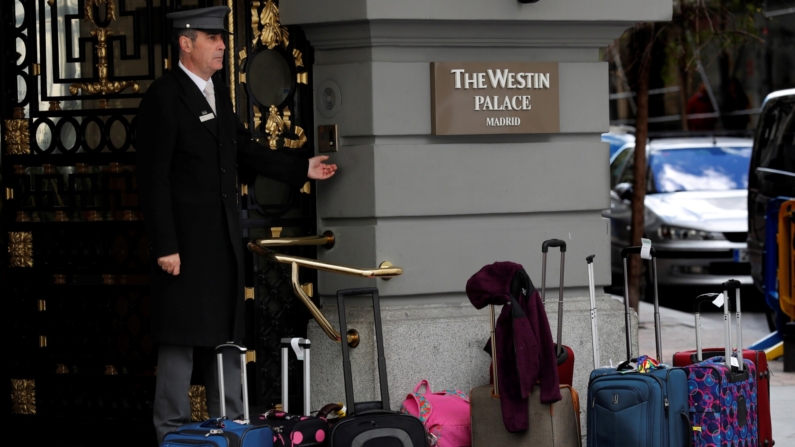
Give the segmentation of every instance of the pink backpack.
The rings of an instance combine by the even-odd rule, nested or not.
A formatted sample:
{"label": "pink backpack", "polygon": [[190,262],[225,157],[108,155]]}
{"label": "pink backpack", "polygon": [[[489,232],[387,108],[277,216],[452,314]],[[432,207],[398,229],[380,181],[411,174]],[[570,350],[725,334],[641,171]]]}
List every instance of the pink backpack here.
{"label": "pink backpack", "polygon": [[428,380],[421,380],[416,386],[413,393],[408,394],[401,407],[401,412],[406,413],[419,418],[425,427],[428,434],[429,446],[448,447],[471,447],[471,430],[469,397],[460,390],[446,390],[439,392],[432,392]]}

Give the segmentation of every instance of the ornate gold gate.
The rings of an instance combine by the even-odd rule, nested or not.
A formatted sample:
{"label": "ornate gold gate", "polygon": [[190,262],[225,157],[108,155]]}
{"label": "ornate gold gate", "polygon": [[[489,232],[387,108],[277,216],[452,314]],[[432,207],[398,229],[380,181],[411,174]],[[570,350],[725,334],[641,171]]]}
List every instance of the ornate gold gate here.
{"label": "ornate gold gate", "polygon": [[[218,80],[230,84],[236,110],[266,150],[282,150],[304,158],[311,156],[312,103],[309,85],[312,51],[299,29],[280,26],[277,3],[272,1],[206,0],[5,0],[0,3],[0,109],[2,113],[2,203],[0,237],[8,245],[0,264],[7,329],[10,333],[10,410],[17,430],[21,427],[33,444],[106,445],[122,438],[131,445],[154,444],[151,413],[156,367],[156,349],[149,336],[149,250],[137,197],[135,173],[135,128],[138,103],[152,81],[176,64],[165,14],[176,10],[224,4],[234,9],[227,26],[236,33],[228,41],[228,58]],[[307,313],[292,297],[288,271],[250,256],[247,275],[247,344],[251,349],[251,402],[266,407],[279,401],[279,339],[284,336],[305,336]],[[240,207],[245,237],[315,234],[314,197],[310,183],[298,192],[248,172],[240,172]],[[201,387],[190,393],[201,418]],[[314,258],[312,248],[295,248],[293,254]]]}

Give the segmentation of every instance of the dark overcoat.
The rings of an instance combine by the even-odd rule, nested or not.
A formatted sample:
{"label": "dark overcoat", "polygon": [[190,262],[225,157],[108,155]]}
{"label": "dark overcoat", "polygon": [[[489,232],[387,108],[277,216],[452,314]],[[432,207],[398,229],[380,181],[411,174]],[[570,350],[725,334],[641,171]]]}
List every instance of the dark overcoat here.
{"label": "dark overcoat", "polygon": [[[251,135],[234,114],[228,92],[222,82],[214,79],[217,117],[197,86],[179,66],[152,83],[141,102],[137,118],[136,135],[137,177],[140,199],[150,245],[151,273],[151,316],[153,341],[160,343],[196,346],[214,346],[227,341],[240,341],[243,335],[244,285],[243,243],[238,211],[237,167],[247,165],[262,175],[299,187],[306,181],[309,161],[264,148],[251,139]],[[157,258],[179,252],[181,264],[179,276],[168,275],[157,264]]]}

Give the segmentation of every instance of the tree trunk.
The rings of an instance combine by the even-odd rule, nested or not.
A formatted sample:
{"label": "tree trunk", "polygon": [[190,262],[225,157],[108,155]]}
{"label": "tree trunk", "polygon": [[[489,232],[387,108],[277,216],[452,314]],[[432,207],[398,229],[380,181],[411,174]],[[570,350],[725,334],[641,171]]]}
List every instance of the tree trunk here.
{"label": "tree trunk", "polygon": [[[636,138],[634,158],[634,173],[632,198],[631,241],[631,246],[640,246],[644,231],[644,204],[646,191],[647,175],[646,143],[648,134],[649,90],[649,81],[651,61],[650,55],[654,28],[654,24],[645,24],[636,33],[636,37],[639,41],[640,55],[641,59],[638,71],[637,108],[636,121]],[[629,276],[628,281],[630,305],[639,312],[640,289],[642,270],[642,264],[639,256],[630,256],[629,261]]]}
{"label": "tree trunk", "polygon": [[684,62],[679,62],[677,67],[679,88],[680,113],[682,130],[687,131],[689,130],[687,104],[689,98],[688,93],[689,77],[686,69],[684,66]]}
{"label": "tree trunk", "polygon": [[[676,62],[677,70],[677,77],[679,88],[680,113],[682,130],[689,131],[687,104],[689,97],[689,76],[686,65],[686,54],[683,52]],[[679,48],[685,48],[685,40],[683,34],[684,32],[680,29],[677,35],[677,37]]]}

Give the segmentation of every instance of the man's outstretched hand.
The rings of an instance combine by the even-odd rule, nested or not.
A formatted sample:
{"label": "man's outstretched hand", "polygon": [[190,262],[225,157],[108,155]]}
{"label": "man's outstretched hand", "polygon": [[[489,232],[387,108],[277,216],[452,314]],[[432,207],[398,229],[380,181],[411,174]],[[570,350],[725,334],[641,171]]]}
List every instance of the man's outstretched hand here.
{"label": "man's outstretched hand", "polygon": [[318,180],[328,179],[334,175],[337,169],[336,164],[328,164],[322,163],[330,157],[326,156],[317,156],[309,159],[308,178]]}

